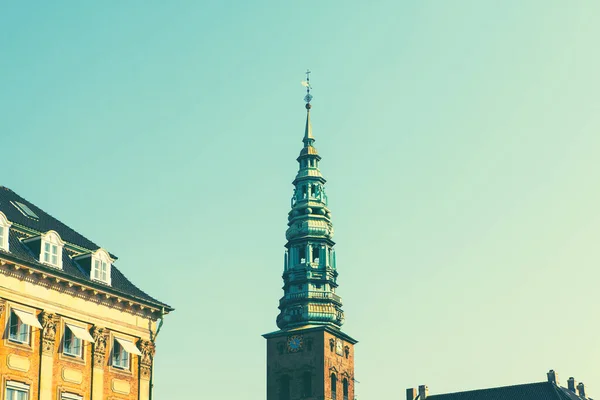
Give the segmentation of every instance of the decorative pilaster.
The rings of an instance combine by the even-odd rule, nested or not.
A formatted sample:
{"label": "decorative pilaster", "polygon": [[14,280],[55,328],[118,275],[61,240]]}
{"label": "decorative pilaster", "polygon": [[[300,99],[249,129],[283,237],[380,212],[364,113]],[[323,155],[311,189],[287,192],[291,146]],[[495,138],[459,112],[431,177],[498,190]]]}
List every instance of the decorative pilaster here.
{"label": "decorative pilaster", "polygon": [[58,316],[48,312],[44,311],[40,314],[42,327],[41,338],[40,378],[39,383],[40,390],[39,399],[42,400],[52,400],[53,375],[54,353],[56,338],[56,333]]}
{"label": "decorative pilaster", "polygon": [[155,352],[155,345],[153,342],[145,340],[140,340],[138,343],[138,347],[142,353],[140,357],[139,391],[139,400],[149,400],[151,388],[150,383],[152,372],[153,360]]}
{"label": "decorative pilaster", "polygon": [[94,367],[103,367],[105,362],[105,357],[107,341],[107,333],[105,328],[98,327],[94,327],[91,332],[92,336],[94,339],[93,357],[94,361]]}
{"label": "decorative pilaster", "polygon": [[140,357],[140,376],[147,379],[150,379],[154,355],[155,353],[155,344],[150,341],[139,340],[138,347],[142,354]]}
{"label": "decorative pilaster", "polygon": [[94,339],[92,371],[92,400],[103,400],[104,372],[106,349],[108,338],[108,334],[107,329],[96,326],[92,328],[91,334]]}
{"label": "decorative pilaster", "polygon": [[42,320],[42,353],[47,354],[53,354],[54,352],[56,336],[57,315],[46,312],[42,312],[40,315]]}

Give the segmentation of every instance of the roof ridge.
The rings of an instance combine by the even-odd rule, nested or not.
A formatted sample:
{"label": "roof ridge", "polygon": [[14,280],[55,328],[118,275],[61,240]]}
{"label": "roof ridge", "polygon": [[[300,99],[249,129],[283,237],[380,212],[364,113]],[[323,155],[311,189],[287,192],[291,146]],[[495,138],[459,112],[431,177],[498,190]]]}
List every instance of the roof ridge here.
{"label": "roof ridge", "polygon": [[550,384],[550,382],[544,381],[539,382],[535,382],[515,384],[513,385],[499,386],[488,388],[475,389],[460,391],[451,392],[447,393],[433,394],[426,397],[432,397],[449,395],[467,393],[480,392],[500,389],[511,388],[526,386],[541,385]]}

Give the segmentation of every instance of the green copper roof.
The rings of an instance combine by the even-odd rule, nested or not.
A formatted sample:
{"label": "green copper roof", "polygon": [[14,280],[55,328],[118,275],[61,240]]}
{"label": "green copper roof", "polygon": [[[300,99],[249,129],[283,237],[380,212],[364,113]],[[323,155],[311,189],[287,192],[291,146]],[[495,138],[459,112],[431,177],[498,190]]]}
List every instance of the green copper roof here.
{"label": "green copper roof", "polygon": [[338,330],[344,320],[341,298],[335,293],[337,286],[337,274],[333,237],[334,231],[325,191],[325,181],[318,166],[321,159],[314,145],[315,141],[310,121],[311,97],[307,97],[306,114],[306,124],[303,141],[304,145],[297,160],[299,164],[298,172],[293,182],[294,190],[291,201],[291,209],[288,216],[287,240],[283,274],[284,294],[279,303],[280,313],[277,318],[277,324],[280,329],[287,330],[307,326],[328,326]]}

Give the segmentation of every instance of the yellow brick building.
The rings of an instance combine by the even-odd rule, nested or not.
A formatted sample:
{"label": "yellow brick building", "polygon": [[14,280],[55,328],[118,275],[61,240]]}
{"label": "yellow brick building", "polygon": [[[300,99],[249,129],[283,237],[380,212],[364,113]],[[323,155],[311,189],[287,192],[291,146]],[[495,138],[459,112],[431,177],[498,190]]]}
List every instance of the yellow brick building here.
{"label": "yellow brick building", "polygon": [[0,186],[0,328],[2,332],[0,343],[0,400],[150,400],[155,342],[163,316],[174,309],[145,293],[129,281],[114,265],[117,257],[81,235],[7,188]]}

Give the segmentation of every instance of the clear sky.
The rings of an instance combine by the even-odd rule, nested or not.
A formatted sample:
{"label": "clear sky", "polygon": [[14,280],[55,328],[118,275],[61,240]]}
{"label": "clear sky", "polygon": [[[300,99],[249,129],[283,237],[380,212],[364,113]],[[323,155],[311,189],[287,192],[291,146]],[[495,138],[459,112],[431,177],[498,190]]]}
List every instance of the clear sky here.
{"label": "clear sky", "polygon": [[600,141],[600,1],[508,0],[394,0],[301,2],[279,1],[105,1],[97,2],[5,2],[0,9],[0,182],[120,257],[117,266],[142,289],[177,308],[166,320],[157,342],[155,399],[202,398],[265,400],[265,341],[260,335],[274,330],[282,283],[284,233],[304,126],[302,73],[310,67],[314,98],[311,116],[335,225],[340,289],[346,313],[345,331],[359,340],[355,355],[358,399],[404,398],[404,389],[426,383],[434,393],[545,380],[545,373],[553,367],[564,385],[569,375],[586,383],[590,396],[599,395],[600,215],[599,161]]}

